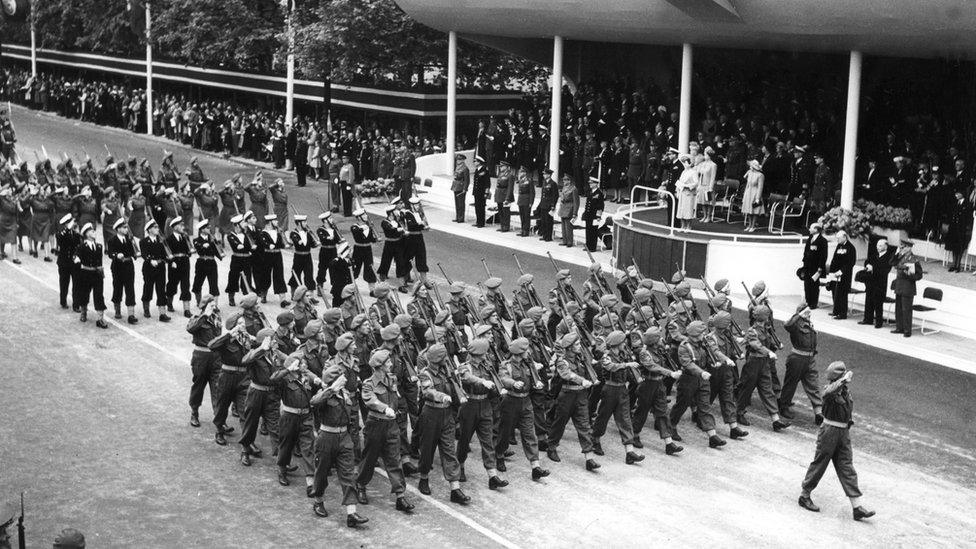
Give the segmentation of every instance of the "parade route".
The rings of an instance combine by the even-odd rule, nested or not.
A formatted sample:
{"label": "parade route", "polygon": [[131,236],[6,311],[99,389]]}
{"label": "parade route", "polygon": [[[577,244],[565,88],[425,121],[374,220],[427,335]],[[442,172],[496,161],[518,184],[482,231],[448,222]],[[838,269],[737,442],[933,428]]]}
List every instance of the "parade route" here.
{"label": "parade route", "polygon": [[[191,346],[179,306],[170,325],[140,316],[138,326],[112,324],[105,332],[58,308],[56,267],[25,256],[23,266],[0,261],[0,362],[5,381],[0,390],[6,420],[0,423],[0,496],[10,499],[24,489],[28,500],[27,533],[30,540],[47,539],[66,525],[83,529],[92,546],[235,547],[235,539],[251,540],[254,546],[458,547],[691,546],[717,545],[811,546],[964,546],[976,543],[976,434],[971,426],[976,413],[976,376],[839,337],[821,336],[819,366],[843,358],[855,371],[854,459],[867,505],[879,513],[871,522],[855,523],[832,470],[812,497],[824,510],[817,516],[795,505],[801,479],[814,450],[815,431],[806,397],[797,394],[797,424],[783,433],[772,433],[767,419],[754,416],[749,437],[713,451],[687,418],[679,425],[686,450],[678,457],[666,456],[650,427],[643,433],[646,461],[627,467],[613,423],[602,442],[607,454],[598,473],[586,473],[572,429],[563,437],[561,464],[542,460],[553,476],[535,484],[519,447],[508,468],[509,487],[490,493],[479,459],[468,460],[466,491],[474,500],[466,508],[448,503],[448,488],[437,465],[431,475],[432,500],[416,493],[416,478],[407,481],[417,507],[412,517],[394,511],[387,480],[377,474],[369,488],[371,503],[359,509],[370,521],[360,533],[344,527],[334,481],[325,492],[330,518],[316,519],[297,475],[289,488],[278,487],[269,456],[244,469],[237,461],[237,432],[225,448],[213,444],[210,406],[205,398],[199,430],[188,426],[189,357]],[[14,111],[22,157],[44,144],[49,152],[101,152],[103,143],[117,155],[147,156],[154,165],[173,144],[18,109]],[[510,248],[490,242],[492,231],[479,240],[434,230],[426,237],[433,281],[444,284],[435,264],[440,260],[451,277],[472,285],[485,277],[480,260],[484,257],[509,291],[517,273]],[[233,162],[200,154],[201,169],[219,185],[235,173],[251,174]],[[324,188],[312,180],[303,190],[286,177],[291,204],[304,213],[315,214],[315,195]],[[539,291],[549,290],[552,266],[544,256],[519,254],[524,269],[535,274]],[[578,286],[585,277],[584,268],[559,262],[572,270]],[[272,318],[279,309],[273,299],[265,308]],[[270,441],[260,436],[257,443],[270,455]],[[176,163],[185,168],[188,155],[179,152]],[[221,287],[226,280],[226,261],[220,271]]]}

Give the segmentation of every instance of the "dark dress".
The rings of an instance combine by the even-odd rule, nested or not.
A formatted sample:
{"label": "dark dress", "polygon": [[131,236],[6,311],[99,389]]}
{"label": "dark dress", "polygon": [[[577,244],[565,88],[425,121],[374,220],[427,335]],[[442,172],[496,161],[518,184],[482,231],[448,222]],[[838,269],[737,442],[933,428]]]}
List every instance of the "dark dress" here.
{"label": "dark dress", "polygon": [[53,219],[55,207],[54,200],[50,197],[43,198],[36,196],[29,201],[32,213],[30,232],[30,238],[35,241],[42,242],[47,242],[50,238],[52,233]]}

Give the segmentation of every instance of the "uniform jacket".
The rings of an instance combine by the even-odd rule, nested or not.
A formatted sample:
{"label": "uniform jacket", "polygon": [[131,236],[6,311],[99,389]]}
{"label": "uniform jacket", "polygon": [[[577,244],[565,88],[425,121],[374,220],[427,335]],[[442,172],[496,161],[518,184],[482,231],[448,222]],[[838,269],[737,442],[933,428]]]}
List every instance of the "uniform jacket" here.
{"label": "uniform jacket", "polygon": [[785,324],[785,329],[789,333],[791,342],[793,349],[808,352],[815,352],[817,349],[817,333],[814,329],[811,322],[798,314],[794,314]]}
{"label": "uniform jacket", "polygon": [[377,370],[363,382],[362,391],[362,400],[369,411],[367,416],[374,419],[390,419],[384,414],[387,409],[397,410],[400,396],[397,384],[397,378],[392,372],[388,373]]}
{"label": "uniform jacket", "polygon": [[562,187],[559,194],[560,198],[557,214],[558,217],[563,219],[576,217],[579,209],[579,197],[575,186],[570,184]]}
{"label": "uniform jacket", "polygon": [[850,285],[852,276],[853,268],[856,262],[856,250],[851,242],[849,241],[842,244],[838,244],[831,259],[829,270],[832,273],[840,271],[842,277],[839,281],[841,284]]}
{"label": "uniform jacket", "polygon": [[823,277],[826,273],[827,247],[827,242],[823,235],[818,233],[816,236],[812,235],[807,238],[804,246],[803,259],[803,267],[807,277],[811,277],[816,273]]}
{"label": "uniform jacket", "polygon": [[494,201],[499,204],[510,203],[513,199],[514,177],[508,172],[507,174],[499,176],[496,181],[494,196]]}
{"label": "uniform jacket", "polygon": [[[896,277],[894,283],[894,291],[895,295],[904,296],[914,296],[917,292],[916,282],[921,279],[923,275],[920,263],[914,259],[913,254],[909,253],[902,256],[895,255],[892,259],[892,265],[896,273]],[[913,272],[909,273],[910,265]]]}
{"label": "uniform jacket", "polygon": [[466,193],[468,190],[470,182],[470,172],[465,164],[461,163],[455,167],[454,176],[452,184],[451,191],[456,194]]}
{"label": "uniform jacket", "polygon": [[600,216],[604,209],[605,205],[605,197],[603,192],[600,188],[589,192],[587,196],[582,217],[583,220],[595,221],[599,220]]}

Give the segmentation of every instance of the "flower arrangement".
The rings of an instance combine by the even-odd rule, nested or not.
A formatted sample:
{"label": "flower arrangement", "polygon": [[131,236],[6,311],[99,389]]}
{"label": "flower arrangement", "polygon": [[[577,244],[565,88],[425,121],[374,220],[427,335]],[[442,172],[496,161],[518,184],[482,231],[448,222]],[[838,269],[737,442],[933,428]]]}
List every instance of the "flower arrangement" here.
{"label": "flower arrangement", "polygon": [[903,230],[911,228],[913,221],[911,210],[907,208],[902,208],[879,204],[861,199],[856,204],[856,208],[862,210],[868,217],[873,225],[883,228],[890,229]]}
{"label": "flower arrangement", "polygon": [[852,210],[848,210],[840,207],[834,207],[821,216],[818,221],[823,227],[824,232],[829,235],[844,229],[850,239],[866,238],[871,232],[871,221],[868,215],[862,210],[856,207]]}
{"label": "flower arrangement", "polygon": [[380,197],[384,197],[392,193],[393,189],[393,179],[378,179],[376,180],[364,180],[359,186],[359,194],[363,197],[367,198]]}

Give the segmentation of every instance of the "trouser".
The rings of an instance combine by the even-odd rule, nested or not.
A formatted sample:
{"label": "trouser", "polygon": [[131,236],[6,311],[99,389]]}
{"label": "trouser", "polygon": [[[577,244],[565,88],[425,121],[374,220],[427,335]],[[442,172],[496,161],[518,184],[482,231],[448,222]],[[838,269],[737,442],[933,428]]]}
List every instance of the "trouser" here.
{"label": "trouser", "polygon": [[552,406],[552,400],[547,389],[537,390],[533,389],[530,394],[533,409],[535,430],[538,441],[542,444],[546,444],[550,428],[549,412]]}
{"label": "trouser", "polygon": [[306,186],[307,180],[308,166],[305,164],[296,164],[296,172],[297,186],[302,187]]}
{"label": "trouser", "polygon": [[166,295],[167,301],[171,300],[177,294],[177,287],[180,291],[179,296],[180,301],[189,301],[191,296],[190,291],[190,279],[189,258],[174,258],[169,265],[167,276]]}
{"label": "trouser", "polygon": [[833,305],[833,309],[832,311],[835,316],[847,316],[848,312],[848,294],[850,290],[850,283],[845,284],[839,281],[835,285],[832,292]]}
{"label": "trouser", "polygon": [[577,433],[581,449],[584,454],[592,452],[593,446],[590,424],[587,390],[572,390],[562,389],[556,400],[553,410],[553,417],[549,434],[548,447],[552,449],[558,447],[567,423],[571,418]]}
{"label": "trouser", "polygon": [[477,432],[481,449],[482,460],[486,471],[496,468],[496,458],[494,450],[493,429],[493,412],[490,400],[486,398],[477,400],[469,397],[468,401],[460,406],[459,415],[460,434],[458,440],[457,451],[459,463],[463,466],[470,451],[470,444],[473,434]]}
{"label": "trouser", "polygon": [[342,505],[356,505],[357,499],[354,487],[356,476],[352,437],[348,432],[332,433],[320,430],[314,442],[315,462],[315,468],[312,497],[318,498],[322,497],[328,485],[328,479],[331,469],[335,467],[339,484],[342,491]]}
{"label": "trouser", "polygon": [[777,360],[773,359],[768,359],[768,368],[770,373],[770,377],[771,387],[773,394],[778,398],[781,392],[781,387],[782,389],[780,378],[777,371]]}
{"label": "trouser", "polygon": [[299,459],[306,477],[312,477],[315,473],[315,468],[313,464],[313,454],[314,432],[312,417],[311,413],[297,414],[286,411],[281,411],[278,426],[278,446],[277,465],[281,468],[288,466],[297,447],[299,451]]}
{"label": "trouser", "polygon": [[[397,415],[396,420],[399,428],[400,446],[400,453],[402,457],[418,454],[417,447],[418,442],[417,431],[419,408],[419,390],[416,384],[407,381],[399,385],[401,392],[401,397],[398,401]],[[408,432],[408,420],[412,430]]]}
{"label": "trouser", "polygon": [[352,265],[355,278],[358,278],[362,271],[363,280],[371,284],[376,282],[377,280],[373,265],[372,246],[361,246],[357,245],[353,248],[352,261]]}
{"label": "trouser", "polygon": [[90,271],[82,269],[78,271],[79,291],[79,300],[77,304],[83,309],[87,308],[90,301],[92,302],[96,311],[105,311],[104,292],[104,275],[99,271]]}
{"label": "trouser", "polygon": [[758,388],[760,398],[767,412],[771,415],[779,413],[775,395],[773,391],[769,364],[770,358],[758,357],[747,358],[742,370],[739,383],[736,389],[737,415],[743,416],[751,402],[753,392]]}
{"label": "trouser", "polygon": [[[59,261],[57,265],[59,278],[60,305],[67,306],[67,298],[72,285],[72,280],[75,276],[76,267],[72,264],[64,264]],[[75,277],[75,291],[72,295],[73,299],[73,304],[77,305],[77,300],[75,296],[77,293],[77,280]],[[59,254],[64,254],[64,250],[59,250]]]}
{"label": "trouser", "polygon": [[199,294],[202,290],[204,281],[207,282],[210,296],[219,296],[218,274],[217,263],[215,259],[210,259],[198,258],[195,263],[192,290],[193,294]]}
{"label": "trouser", "polygon": [[701,379],[699,375],[690,374],[686,374],[680,377],[677,383],[677,392],[676,399],[669,416],[672,426],[676,427],[685,411],[690,407],[696,408],[701,429],[707,431],[715,429],[715,421],[710,409],[710,385]]}
{"label": "trouser", "polygon": [[372,478],[377,461],[382,457],[384,466],[391,484],[391,492],[399,496],[405,492],[405,482],[399,459],[399,430],[396,423],[393,419],[386,419],[368,418],[365,425],[365,443],[362,461],[360,465],[360,472],[356,481],[359,485],[364,486],[368,485]]}
{"label": "trouser", "polygon": [[263,265],[262,285],[260,295],[266,295],[270,288],[276,294],[282,294],[286,292],[287,288],[285,282],[282,255],[280,250],[266,252],[262,263]]}
{"label": "trouser", "polygon": [[779,410],[789,410],[798,383],[802,383],[803,388],[807,395],[813,408],[817,409],[822,407],[823,402],[819,390],[819,374],[816,368],[815,357],[791,353],[786,360],[786,370],[781,393],[778,404]]}
{"label": "trouser", "polygon": [[351,217],[353,210],[353,195],[351,189],[351,185],[341,184],[341,192],[343,215],[346,217]]}
{"label": "trouser", "polygon": [[821,426],[818,434],[814,459],[810,464],[801,486],[803,491],[808,493],[816,488],[825,472],[829,463],[833,462],[836,473],[845,493],[849,497],[860,497],[862,494],[858,487],[857,474],[853,466],[853,455],[849,429],[841,428],[826,424]]}
{"label": "trouser", "polygon": [[331,263],[337,256],[337,252],[334,246],[330,248],[324,246],[319,249],[319,261],[315,280],[317,285],[321,286],[325,284],[328,273],[328,268]]}
{"label": "trouser", "polygon": [[873,322],[875,326],[881,327],[884,323],[884,309],[886,291],[884,286],[877,287],[873,284],[866,287],[865,299],[864,322],[869,323]]}
{"label": "trouser", "polygon": [[310,253],[300,253],[296,252],[294,256],[289,279],[289,287],[293,293],[299,284],[303,284],[306,288],[311,289],[316,288],[313,273],[313,268],[312,259]]}
{"label": "trouser", "polygon": [[634,433],[631,418],[630,400],[626,386],[610,384],[605,382],[600,386],[601,396],[595,420],[593,424],[592,433],[594,440],[599,440],[605,433],[610,418],[612,415],[618,429],[623,445],[629,445],[633,443]]}
{"label": "trouser", "polygon": [[221,372],[221,364],[219,354],[215,352],[195,349],[191,356],[191,367],[192,381],[189,398],[189,406],[195,411],[201,406],[205,389],[209,386],[212,408],[215,413],[218,408],[218,383]]}
{"label": "trouser", "polygon": [[708,384],[710,388],[710,402],[714,402],[717,397],[721,412],[724,423],[729,424],[736,422],[736,402],[734,397],[735,375],[736,367],[725,364],[712,370],[712,374]]}
{"label": "trouser", "polygon": [[117,265],[114,261],[111,267],[112,276],[113,292],[111,301],[117,305],[122,302],[124,293],[125,305],[130,307],[135,305],[134,278],[134,267],[132,261],[118,262]]}
{"label": "trouser", "polygon": [[655,427],[658,431],[662,439],[672,436],[672,428],[668,414],[666,391],[662,379],[646,379],[637,387],[637,404],[633,416],[633,427],[635,436],[639,436],[646,422],[648,414],[652,412],[654,417]]}
{"label": "trouser", "polygon": [[245,448],[254,443],[258,431],[260,419],[264,419],[273,446],[278,446],[278,432],[280,400],[277,396],[268,391],[255,389],[253,386],[247,390],[243,416],[243,433],[239,442]]}
{"label": "trouser", "polygon": [[597,251],[598,232],[597,228],[594,224],[594,220],[588,218],[584,221],[585,229],[585,243],[588,250],[592,252]]}
{"label": "trouser", "polygon": [[810,308],[817,308],[819,301],[820,287],[819,280],[813,280],[809,278],[804,278],[804,289],[805,301]]}
{"label": "trouser", "polygon": [[551,241],[553,233],[554,219],[550,211],[540,211],[539,214],[538,225],[540,237],[544,240]]}
{"label": "trouser", "polygon": [[498,218],[498,222],[502,231],[506,231],[510,230],[511,218],[511,213],[510,206],[502,202],[496,202]]}
{"label": "trouser", "polygon": [[[252,267],[251,257],[233,256],[231,258],[227,283],[225,290],[228,294],[234,294],[238,292],[247,293],[247,287],[253,288]],[[242,278],[246,283],[246,285],[241,284]]]}
{"label": "trouser", "polygon": [[465,204],[466,197],[466,193],[454,193],[455,216],[455,220],[459,222],[464,222],[466,205]]}
{"label": "trouser", "polygon": [[432,468],[435,449],[439,452],[441,465],[445,479],[449,482],[456,482],[460,476],[460,465],[457,458],[455,442],[455,434],[456,424],[453,411],[450,407],[442,408],[436,408],[430,405],[426,405],[421,408],[418,422],[419,432],[419,456],[418,467],[421,475],[428,475]]}
{"label": "trouser", "polygon": [[572,218],[561,218],[562,234],[561,238],[564,245],[569,246],[573,246],[574,244],[573,230],[574,230]]}
{"label": "trouser", "polygon": [[531,229],[531,206],[527,205],[519,205],[518,208],[520,224],[520,234],[524,236],[529,236]]}
{"label": "trouser", "polygon": [[482,192],[475,192],[474,203],[476,218],[476,227],[483,227],[485,223],[486,198]]}
{"label": "trouser", "polygon": [[509,441],[517,427],[519,431],[524,452],[530,462],[537,461],[539,457],[538,441],[534,421],[534,412],[530,396],[520,397],[509,395],[502,399],[500,409],[500,419],[498,429],[498,435],[495,450],[495,456],[504,456],[509,447]]}
{"label": "trouser", "polygon": [[914,296],[908,295],[896,295],[895,311],[896,315],[896,329],[901,332],[906,333],[911,333],[913,324],[913,304]]}
{"label": "trouser", "polygon": [[395,267],[394,272],[396,277],[402,277],[403,273],[401,271],[404,260],[403,256],[404,250],[403,248],[404,244],[404,240],[396,240],[392,241],[388,240],[384,242],[382,250],[380,263],[376,274],[382,279],[388,278],[390,267],[395,263]]}
{"label": "trouser", "polygon": [[429,272],[427,260],[427,253],[425,241],[423,234],[409,234],[406,238],[408,252],[404,262],[405,271],[404,276],[409,275],[410,269],[410,262],[412,261],[418,273],[425,273]]}
{"label": "trouser", "polygon": [[[213,424],[219,429],[226,424],[228,410],[233,402],[237,410],[244,410],[249,386],[246,372],[233,372],[222,370],[217,380],[217,405],[214,413]],[[243,430],[243,418],[241,424]]]}

